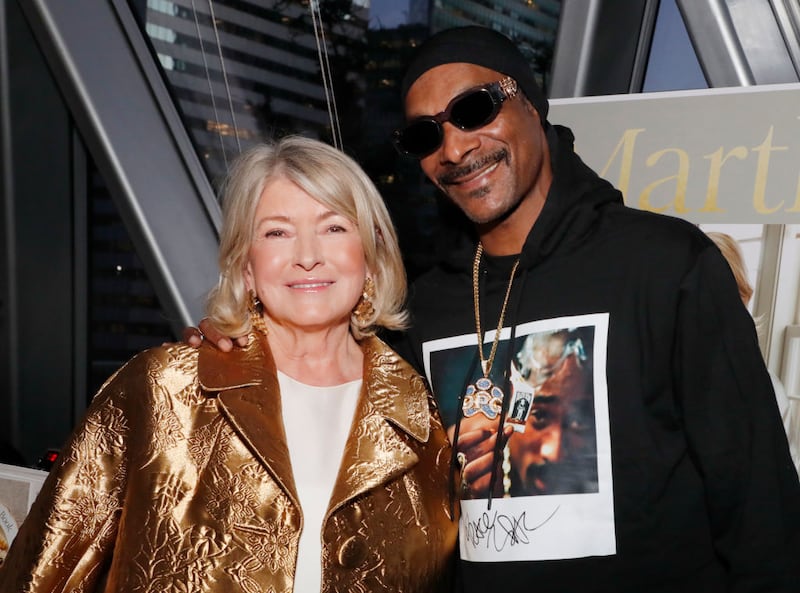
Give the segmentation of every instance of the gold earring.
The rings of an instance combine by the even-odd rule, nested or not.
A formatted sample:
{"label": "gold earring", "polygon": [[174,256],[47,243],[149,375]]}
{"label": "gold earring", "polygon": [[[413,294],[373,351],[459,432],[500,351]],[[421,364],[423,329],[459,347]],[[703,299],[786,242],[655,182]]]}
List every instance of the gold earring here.
{"label": "gold earring", "polygon": [[353,311],[353,315],[358,324],[362,326],[368,325],[373,319],[375,312],[373,304],[373,299],[375,295],[375,287],[373,279],[368,276],[365,280],[362,294]]}
{"label": "gold earring", "polygon": [[263,315],[263,305],[254,290],[249,290],[249,298],[248,309],[251,320],[251,325],[254,329],[259,331],[266,335],[269,333]]}

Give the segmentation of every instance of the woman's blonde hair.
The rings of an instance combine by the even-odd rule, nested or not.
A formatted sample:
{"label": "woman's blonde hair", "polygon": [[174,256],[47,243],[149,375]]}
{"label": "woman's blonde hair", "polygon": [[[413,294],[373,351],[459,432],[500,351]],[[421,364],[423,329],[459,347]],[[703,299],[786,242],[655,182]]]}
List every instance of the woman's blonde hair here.
{"label": "woman's blonde hair", "polygon": [[745,305],[748,306],[753,295],[754,290],[748,279],[748,275],[742,252],[738,243],[734,238],[727,234],[719,232],[710,232],[706,233],[719,249],[731,268],[736,282],[740,297]]}
{"label": "woman's blonde hair", "polygon": [[220,332],[228,336],[241,336],[250,332],[249,296],[244,277],[254,232],[255,213],[264,188],[272,179],[283,178],[295,184],[317,201],[356,224],[364,250],[366,263],[375,288],[372,299],[373,313],[366,318],[351,315],[350,326],[356,340],[375,333],[377,327],[402,330],[407,324],[407,313],[404,308],[406,293],[406,278],[395,230],[383,200],[372,182],[356,162],[342,152],[320,141],[298,136],[288,136],[278,141],[257,145],[240,155],[234,162],[222,187],[223,224],[221,233],[219,256],[220,278],[218,284],[210,293],[207,305],[207,316]]}

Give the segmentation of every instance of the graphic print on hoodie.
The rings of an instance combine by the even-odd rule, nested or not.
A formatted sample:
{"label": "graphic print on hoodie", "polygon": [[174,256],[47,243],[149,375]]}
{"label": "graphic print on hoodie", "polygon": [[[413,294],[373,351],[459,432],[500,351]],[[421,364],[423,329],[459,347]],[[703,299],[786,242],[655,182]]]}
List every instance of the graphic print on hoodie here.
{"label": "graphic print on hoodie", "polygon": [[[491,377],[495,385],[508,385],[506,422],[515,429],[497,460],[497,475],[490,509],[488,488],[471,494],[471,500],[461,500],[461,559],[483,562],[562,559],[615,554],[615,540],[607,388],[605,378],[608,314],[594,314],[525,323],[502,331]],[[423,363],[450,437],[454,436],[460,394],[482,375],[477,357],[476,334],[472,333],[423,343]],[[460,420],[459,434],[475,430],[498,430],[500,415],[487,407],[487,415],[480,411]],[[489,352],[495,332],[491,331],[484,336],[484,352]]]}

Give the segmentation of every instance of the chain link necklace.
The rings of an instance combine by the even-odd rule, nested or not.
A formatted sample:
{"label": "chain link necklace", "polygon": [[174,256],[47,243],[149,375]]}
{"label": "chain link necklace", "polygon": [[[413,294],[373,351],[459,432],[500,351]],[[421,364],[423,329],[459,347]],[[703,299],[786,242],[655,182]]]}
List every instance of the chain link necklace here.
{"label": "chain link necklace", "polygon": [[473,296],[478,348],[483,376],[467,386],[463,400],[462,407],[463,417],[468,418],[481,413],[491,420],[496,419],[500,413],[504,396],[503,390],[492,382],[490,375],[492,367],[497,351],[501,332],[515,274],[520,262],[519,258],[514,262],[507,287],[501,310],[497,328],[488,359],[484,358],[483,337],[480,317],[479,294],[479,279],[480,263],[483,250],[482,243],[478,243],[473,263]]}

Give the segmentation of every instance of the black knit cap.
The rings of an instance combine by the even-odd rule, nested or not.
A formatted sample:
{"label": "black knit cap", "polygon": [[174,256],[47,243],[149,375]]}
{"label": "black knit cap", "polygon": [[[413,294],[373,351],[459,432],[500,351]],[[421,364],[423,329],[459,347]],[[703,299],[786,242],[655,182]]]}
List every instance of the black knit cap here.
{"label": "black knit cap", "polygon": [[439,65],[454,63],[469,63],[488,68],[511,77],[516,80],[519,86],[539,114],[544,127],[549,107],[547,99],[536,81],[529,63],[512,41],[500,33],[488,28],[477,26],[467,26],[444,30],[428,38],[417,50],[412,59],[402,82],[402,97],[404,101],[411,85],[427,71]]}

